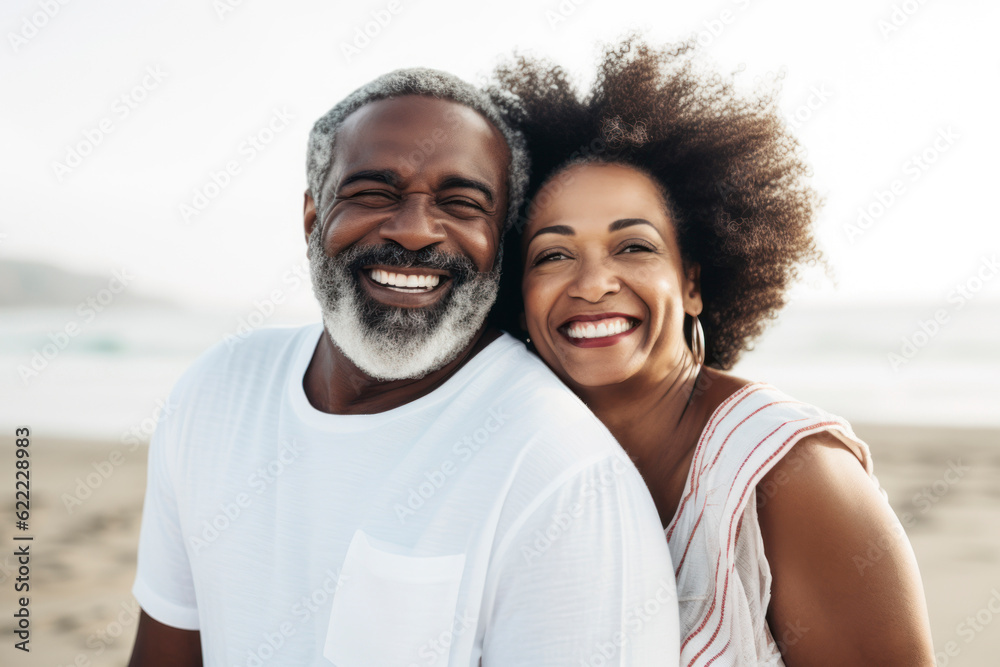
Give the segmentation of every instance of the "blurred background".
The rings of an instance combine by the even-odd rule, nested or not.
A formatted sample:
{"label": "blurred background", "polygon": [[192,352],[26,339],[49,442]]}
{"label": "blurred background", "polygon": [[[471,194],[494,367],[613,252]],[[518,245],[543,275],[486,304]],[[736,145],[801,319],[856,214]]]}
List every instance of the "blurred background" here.
{"label": "blurred background", "polygon": [[[993,665],[1000,648],[1000,528],[1000,224],[987,198],[997,174],[996,74],[1000,59],[994,36],[1000,5],[972,1],[848,0],[836,4],[765,0],[671,3],[631,0],[528,0],[475,4],[444,0],[366,0],[362,2],[223,0],[178,3],[113,0],[5,0],[0,10],[3,103],[0,107],[0,414],[4,467],[13,470],[14,427],[32,428],[32,521],[33,546],[30,654],[15,650],[6,630],[0,660],[5,665],[122,665],[130,652],[137,612],[130,591],[145,478],[145,447],[170,387],[198,354],[223,339],[236,340],[259,326],[295,325],[319,319],[309,283],[301,218],[306,138],[313,121],[354,88],[398,67],[430,66],[479,82],[514,48],[550,57],[587,84],[601,43],[637,27],[658,43],[696,37],[707,60],[748,88],[779,79],[783,112],[806,149],[825,202],[816,231],[832,270],[807,269],[787,308],[735,370],[842,415],[873,448],[877,474],[907,529],[923,573],[940,665]],[[7,626],[15,609],[13,557],[0,558],[0,609]],[[2,554],[13,552],[13,483],[3,495]]]}

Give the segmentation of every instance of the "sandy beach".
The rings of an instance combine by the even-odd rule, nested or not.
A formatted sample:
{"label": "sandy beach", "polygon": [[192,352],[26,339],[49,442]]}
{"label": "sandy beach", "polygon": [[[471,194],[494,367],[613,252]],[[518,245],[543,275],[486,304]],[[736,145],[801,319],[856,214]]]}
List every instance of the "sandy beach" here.
{"label": "sandy beach", "polygon": [[[145,479],[146,448],[107,443],[48,439],[38,430],[32,440],[32,501],[30,529],[18,535],[31,535],[31,653],[14,650],[14,637],[5,631],[0,664],[14,666],[125,666],[134,638],[138,608],[131,593]],[[855,425],[858,435],[872,446],[876,474],[909,533],[920,567],[928,601],[939,666],[965,667],[995,665],[1000,658],[1000,592],[1000,431]],[[13,555],[1,559],[3,613],[8,627],[15,608]],[[0,530],[4,545],[11,545],[14,520],[9,508]],[[4,461],[14,461],[9,440],[4,449]]]}

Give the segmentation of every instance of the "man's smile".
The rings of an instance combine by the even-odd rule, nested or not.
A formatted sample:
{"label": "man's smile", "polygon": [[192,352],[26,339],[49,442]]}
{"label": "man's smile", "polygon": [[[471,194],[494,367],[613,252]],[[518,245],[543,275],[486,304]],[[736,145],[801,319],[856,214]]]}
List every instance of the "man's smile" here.
{"label": "man's smile", "polygon": [[401,291],[429,291],[440,283],[441,276],[430,273],[405,273],[399,269],[394,272],[378,268],[368,269],[370,279],[378,283]]}
{"label": "man's smile", "polygon": [[427,307],[439,301],[447,291],[452,281],[447,272],[419,267],[402,268],[378,265],[365,267],[359,272],[363,277],[362,281],[370,295],[378,301],[388,305],[400,307]]}

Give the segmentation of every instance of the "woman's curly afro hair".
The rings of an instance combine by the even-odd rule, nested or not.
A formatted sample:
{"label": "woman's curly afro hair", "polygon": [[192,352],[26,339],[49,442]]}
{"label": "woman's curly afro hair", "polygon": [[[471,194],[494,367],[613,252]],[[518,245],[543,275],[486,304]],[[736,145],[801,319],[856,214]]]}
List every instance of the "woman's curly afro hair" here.
{"label": "woman's curly afro hair", "polygon": [[540,187],[569,162],[606,162],[630,165],[649,175],[662,186],[685,263],[699,263],[707,364],[720,369],[730,368],[786,302],[785,296],[801,264],[820,260],[810,228],[819,200],[807,181],[810,174],[800,147],[777,110],[776,89],[739,94],[731,79],[700,66],[693,42],[660,48],[651,47],[634,34],[616,45],[605,47],[590,94],[579,96],[564,70],[545,61],[521,57],[498,67],[487,91],[512,122],[524,133],[532,160],[527,202],[505,243],[502,287],[493,322],[515,334],[522,333],[515,319],[523,310],[520,294],[520,235]]}

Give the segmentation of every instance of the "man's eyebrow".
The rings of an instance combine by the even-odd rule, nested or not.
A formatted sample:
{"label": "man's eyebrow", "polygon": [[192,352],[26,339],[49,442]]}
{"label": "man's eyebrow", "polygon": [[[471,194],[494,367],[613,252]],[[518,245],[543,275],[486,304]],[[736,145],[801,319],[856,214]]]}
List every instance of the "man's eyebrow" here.
{"label": "man's eyebrow", "polygon": [[365,180],[378,182],[397,187],[400,181],[399,176],[396,172],[386,169],[381,170],[369,169],[354,172],[346,176],[341,182],[338,189],[359,181]]}
{"label": "man's eyebrow", "polygon": [[486,197],[487,201],[490,206],[494,205],[495,197],[493,191],[487,184],[477,180],[459,176],[449,176],[443,180],[440,185],[440,189],[457,188],[468,188],[476,190],[480,192]]}
{"label": "man's eyebrow", "polygon": [[630,226],[641,224],[648,225],[656,229],[654,225],[648,220],[640,218],[628,218],[617,220],[611,223],[608,228],[610,232],[614,232]]}
{"label": "man's eyebrow", "polygon": [[535,239],[538,235],[546,233],[551,233],[572,236],[576,234],[573,228],[566,225],[554,225],[552,226],[545,227],[536,231],[529,240],[529,243]]}

